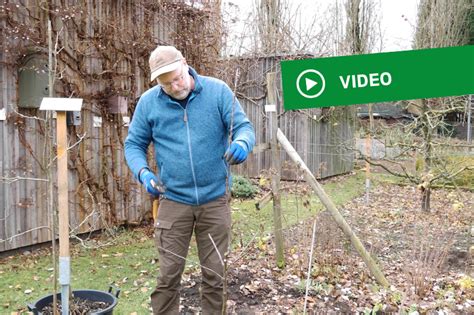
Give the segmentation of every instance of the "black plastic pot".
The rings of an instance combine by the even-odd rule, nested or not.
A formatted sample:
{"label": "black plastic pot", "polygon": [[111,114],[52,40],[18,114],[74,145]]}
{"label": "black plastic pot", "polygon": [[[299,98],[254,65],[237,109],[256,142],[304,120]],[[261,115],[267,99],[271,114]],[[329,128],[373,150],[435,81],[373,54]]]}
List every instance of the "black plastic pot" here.
{"label": "black plastic pot", "polygon": [[[95,290],[73,290],[72,292],[74,296],[85,300],[97,302],[104,302],[110,304],[110,306],[98,312],[92,313],[90,315],[109,315],[113,314],[113,308],[117,305],[119,296],[120,290],[114,287],[110,286],[108,292]],[[28,309],[35,315],[39,315],[43,314],[41,311],[44,307],[53,302],[53,295],[49,295],[40,299],[33,304],[28,304]],[[57,293],[56,295],[59,303],[61,300],[61,293]],[[115,296],[111,294],[113,289],[115,289]]]}

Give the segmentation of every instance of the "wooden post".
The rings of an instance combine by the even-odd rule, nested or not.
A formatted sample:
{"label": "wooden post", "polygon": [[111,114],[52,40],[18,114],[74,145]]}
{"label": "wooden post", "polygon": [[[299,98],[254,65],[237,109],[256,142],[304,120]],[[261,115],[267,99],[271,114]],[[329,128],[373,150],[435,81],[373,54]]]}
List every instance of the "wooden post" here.
{"label": "wooden post", "polygon": [[376,264],[359,239],[339,212],[334,204],[318,182],[286,137],[280,129],[278,129],[277,137],[282,146],[296,165],[302,169],[306,180],[311,186],[323,204],[331,214],[339,227],[350,240],[353,245],[368,267],[371,273],[382,286],[386,287],[390,286],[385,277]]}
{"label": "wooden post", "polygon": [[67,134],[66,111],[58,111],[56,120],[57,136],[57,176],[58,186],[59,236],[59,280],[61,287],[61,294],[62,314],[65,315],[69,314],[70,277],[70,261],[69,238],[69,221],[68,198],[68,181],[67,158]]}
{"label": "wooden post", "polygon": [[267,99],[270,105],[266,105],[266,113],[270,116],[271,124],[271,171],[272,169],[271,183],[273,198],[273,209],[274,229],[276,252],[276,260],[278,268],[284,268],[285,264],[284,249],[282,228],[281,207],[280,182],[281,175],[280,174],[281,170],[280,153],[278,149],[277,130],[278,132],[278,114],[276,102],[276,73],[267,73]]}
{"label": "wooden post", "polygon": [[55,110],[57,114],[56,119],[56,125],[57,133],[56,137],[57,143],[57,181],[58,185],[59,239],[59,282],[61,286],[61,295],[62,315],[69,315],[70,277],[70,261],[69,238],[69,220],[68,197],[68,170],[67,166],[68,162],[67,151],[67,130],[66,111],[80,111],[82,106],[82,99],[72,98],[49,98],[43,98],[40,108],[40,110]]}
{"label": "wooden post", "polygon": [[67,158],[67,136],[66,113],[67,112],[61,111],[57,113],[57,162],[58,168],[57,172],[58,188],[58,199],[59,221],[59,225],[60,257],[69,257],[69,223],[68,200],[68,181]]}
{"label": "wooden post", "polygon": [[367,133],[366,142],[366,180],[365,184],[366,194],[366,204],[368,204],[370,200],[371,175],[371,166],[370,161],[372,157],[372,135],[374,123],[373,114],[373,109],[372,104],[368,104],[369,124],[369,128]]}

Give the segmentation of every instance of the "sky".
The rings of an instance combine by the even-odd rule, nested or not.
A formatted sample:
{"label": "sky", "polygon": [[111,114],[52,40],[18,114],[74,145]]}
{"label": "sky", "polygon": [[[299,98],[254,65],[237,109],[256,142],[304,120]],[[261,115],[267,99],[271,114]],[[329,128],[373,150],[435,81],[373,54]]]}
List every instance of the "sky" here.
{"label": "sky", "polygon": [[[384,38],[382,51],[386,52],[391,51],[410,50],[416,22],[417,8],[419,0],[374,0],[380,4],[381,10],[379,14],[381,17],[381,26]],[[308,17],[313,17],[315,8],[321,11],[325,10],[329,4],[334,3],[334,0],[290,0],[291,5],[296,6],[301,4],[302,12],[307,12]],[[240,20],[247,16],[252,7],[255,0],[223,0],[224,4],[232,3],[237,4]],[[235,32],[241,31],[237,23],[233,30]]]}
{"label": "sky", "polygon": [[416,23],[418,0],[380,0],[382,11],[381,10],[382,18],[382,26],[385,32],[386,44],[385,51],[390,51],[407,50],[411,49],[412,40]]}

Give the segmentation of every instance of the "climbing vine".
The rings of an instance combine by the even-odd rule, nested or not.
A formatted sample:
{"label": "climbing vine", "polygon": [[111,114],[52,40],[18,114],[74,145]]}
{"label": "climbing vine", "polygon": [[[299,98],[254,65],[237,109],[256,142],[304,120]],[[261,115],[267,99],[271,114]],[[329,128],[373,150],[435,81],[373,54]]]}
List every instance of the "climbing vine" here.
{"label": "climbing vine", "polygon": [[[220,51],[220,1],[139,0],[135,1],[106,1],[78,0],[73,2],[62,0],[55,1],[11,2],[0,3],[1,42],[2,40],[1,63],[18,85],[18,73],[32,55],[46,62],[48,54],[47,28],[48,20],[52,23],[52,34],[55,39],[56,64],[54,95],[58,97],[78,97],[83,99],[81,124],[67,126],[71,143],[83,136],[81,144],[70,150],[69,169],[74,172],[77,182],[73,184],[75,195],[75,205],[84,217],[89,213],[92,207],[98,207],[107,224],[114,224],[127,219],[127,215],[118,218],[118,212],[128,205],[135,204],[135,191],[132,176],[124,166],[122,155],[126,124],[122,118],[131,116],[139,96],[152,85],[149,81],[148,55],[159,44],[177,46],[197,71],[204,74],[213,74]],[[16,122],[9,127],[19,130],[19,141],[31,157],[36,169],[44,169],[40,154],[40,141],[33,143],[27,133],[35,133],[24,122],[23,116],[36,116],[41,119],[31,124],[39,137],[46,137],[44,130],[44,113],[37,109],[21,108],[13,97],[4,107],[9,107],[8,120]],[[126,102],[126,108],[118,108],[111,98],[120,95]],[[101,118],[102,125],[94,126],[96,118]]]}

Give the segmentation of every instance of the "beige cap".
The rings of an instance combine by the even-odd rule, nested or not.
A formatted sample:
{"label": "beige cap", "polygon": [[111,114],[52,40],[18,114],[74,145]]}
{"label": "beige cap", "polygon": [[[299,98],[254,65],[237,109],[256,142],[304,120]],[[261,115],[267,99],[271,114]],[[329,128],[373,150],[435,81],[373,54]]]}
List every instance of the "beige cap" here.
{"label": "beige cap", "polygon": [[184,58],[180,51],[173,46],[158,46],[151,54],[149,59],[149,63],[151,72],[151,81],[153,81],[160,75],[164,73],[171,72],[179,68],[181,62]]}

